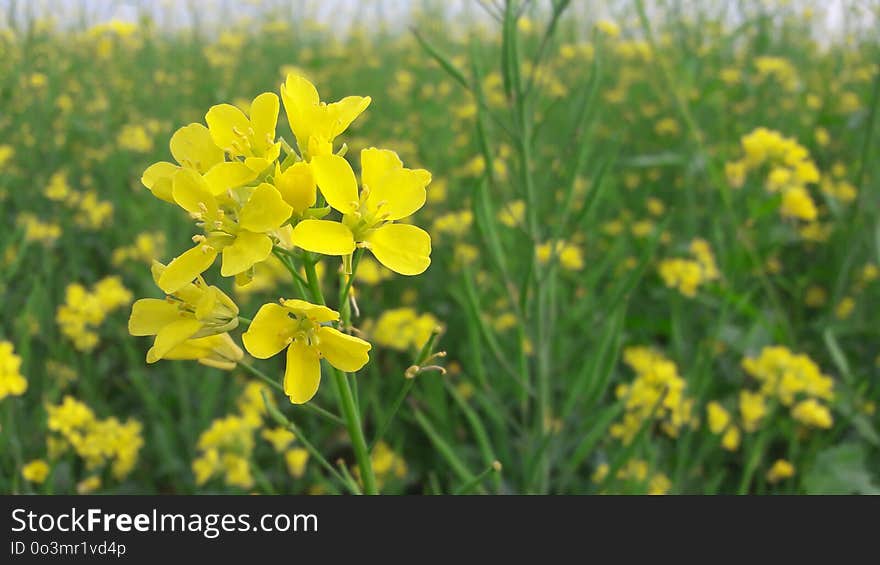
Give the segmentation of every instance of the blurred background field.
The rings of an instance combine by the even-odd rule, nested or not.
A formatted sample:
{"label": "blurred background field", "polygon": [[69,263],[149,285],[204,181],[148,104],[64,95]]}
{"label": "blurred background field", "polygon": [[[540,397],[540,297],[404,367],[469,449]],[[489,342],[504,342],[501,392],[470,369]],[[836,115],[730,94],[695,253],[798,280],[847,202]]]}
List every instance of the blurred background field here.
{"label": "blurred background field", "polygon": [[[210,106],[227,102],[247,110],[256,94],[277,91],[289,72],[308,77],[327,101],[350,95],[372,96],[371,106],[342,137],[351,160],[371,145],[395,150],[407,166],[432,172],[426,205],[407,221],[430,232],[432,265],[419,277],[404,277],[363,258],[354,283],[356,328],[373,346],[370,363],[352,379],[378,486],[385,493],[880,493],[880,246],[877,111],[880,86],[878,2],[594,2],[590,0],[336,3],[337,11],[309,2],[227,2],[7,2],[0,37],[0,204],[6,229],[0,231],[0,489],[5,493],[342,493],[361,484],[347,432],[335,413],[336,397],[327,379],[310,405],[294,405],[260,378],[281,379],[283,359],[252,360],[221,368],[190,361],[144,362],[150,340],[129,335],[126,323],[135,299],[161,296],[149,273],[153,259],[166,263],[192,245],[193,227],[186,213],[154,197],[140,181],[148,165],[171,159],[168,140],[179,127],[203,121]],[[258,265],[252,284],[238,288],[214,266],[205,277],[235,300],[246,320],[264,303],[296,297],[292,275],[275,259]],[[325,284],[334,289],[338,261],[322,263]],[[282,111],[277,134],[294,142]],[[240,347],[242,326],[229,334]]]}

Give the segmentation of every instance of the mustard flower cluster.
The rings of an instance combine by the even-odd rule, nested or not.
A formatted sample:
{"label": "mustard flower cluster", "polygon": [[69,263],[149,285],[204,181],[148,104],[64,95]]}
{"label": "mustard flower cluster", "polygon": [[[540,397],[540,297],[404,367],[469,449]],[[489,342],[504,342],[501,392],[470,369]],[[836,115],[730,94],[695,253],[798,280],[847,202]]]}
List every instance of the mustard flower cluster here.
{"label": "mustard flower cluster", "polygon": [[792,138],[785,137],[781,133],[761,127],[744,136],[740,141],[743,155],[740,160],[727,163],[726,168],[729,183],[735,187],[742,187],[750,171],[763,171],[765,188],[770,194],[781,193],[780,215],[784,218],[804,221],[804,225],[800,226],[800,231],[805,231],[807,240],[822,226],[818,222],[819,210],[807,186],[820,183],[820,173],[808,150]]}
{"label": "mustard flower cluster", "polygon": [[133,296],[123,285],[120,278],[116,276],[109,276],[99,281],[89,289],[78,283],[68,285],[65,292],[65,303],[59,306],[56,312],[56,320],[63,335],[72,341],[75,347],[80,351],[89,352],[97,346],[100,339],[96,330],[113,311],[129,304]]}
{"label": "mustard flower cluster", "polygon": [[753,61],[756,73],[756,77],[759,82],[770,80],[774,80],[783,87],[783,89],[789,92],[793,92],[797,89],[799,84],[797,71],[794,65],[787,59],[782,57],[766,56],[757,56]]}
{"label": "mustard flower cluster", "polygon": [[[194,280],[162,299],[141,298],[134,303],[128,325],[129,333],[136,336],[155,336],[154,344],[147,354],[147,363],[153,363],[161,359],[196,359],[207,365],[231,370],[244,354],[226,333],[238,326],[238,306],[217,287],[207,285],[200,275]],[[158,281],[166,270],[166,266],[156,261],[152,266],[153,281]]]}
{"label": "mustard flower cluster", "polygon": [[149,265],[157,258],[164,256],[165,252],[166,238],[165,233],[156,231],[157,232],[144,232],[137,235],[133,243],[129,245],[116,248],[113,252],[112,257],[112,261],[113,265],[118,267],[129,261],[135,261],[145,263]]}
{"label": "mustard flower cluster", "polygon": [[104,227],[112,220],[114,208],[111,202],[100,199],[96,191],[91,186],[94,180],[88,176],[81,179],[85,190],[77,190],[70,185],[67,172],[60,170],[52,175],[43,190],[44,196],[51,201],[63,205],[66,210],[65,214],[70,214],[77,226],[88,231],[96,231]]}
{"label": "mustard flower cluster", "polygon": [[[406,477],[408,470],[405,460],[384,441],[379,441],[373,449],[370,456],[378,487],[382,489],[389,480],[401,480]],[[359,476],[357,468],[355,471],[355,476]]]}
{"label": "mustard flower cluster", "polygon": [[623,360],[636,374],[635,380],[628,384],[620,384],[616,389],[616,397],[624,400],[626,411],[621,422],[615,423],[610,429],[611,436],[627,443],[631,442],[646,420],[654,420],[659,423],[661,430],[670,437],[677,437],[681,428],[687,425],[695,425],[696,420],[693,414],[693,400],[686,395],[686,381],[679,375],[677,365],[657,351],[645,346],[635,346],[624,349]]}
{"label": "mustard flower cluster", "polygon": [[15,354],[13,344],[7,341],[0,341],[0,400],[4,399],[8,396],[21,396],[27,389],[28,383],[25,377],[20,372],[22,361],[21,357]]}
{"label": "mustard flower cluster", "polygon": [[566,241],[557,240],[557,241],[542,243],[536,246],[536,250],[537,258],[540,264],[545,265],[552,260],[558,260],[559,264],[566,270],[575,272],[580,271],[584,268],[584,261],[581,247],[574,243]]}
{"label": "mustard flower cluster", "polygon": [[827,429],[833,425],[833,417],[828,404],[834,400],[834,384],[832,378],[822,373],[817,364],[804,354],[795,354],[783,346],[764,347],[757,357],[745,357],[742,362],[743,369],[759,383],[758,390],[743,389],[739,393],[737,405],[738,417],[720,402],[712,401],[707,404],[706,412],[708,429],[712,434],[719,436],[721,445],[725,450],[736,451],[740,446],[743,432],[750,433],[759,430],[771,414],[771,401],[789,409],[791,417],[806,428]]}
{"label": "mustard flower cluster", "polygon": [[27,481],[36,484],[41,484],[45,482],[51,471],[49,464],[44,459],[37,459],[27,462],[22,468],[21,473],[23,478]]}
{"label": "mustard flower cluster", "polygon": [[226,485],[248,490],[254,486],[253,459],[257,445],[256,436],[259,430],[259,436],[269,444],[276,453],[283,455],[290,475],[298,479],[304,475],[309,457],[308,451],[299,447],[291,447],[297,437],[287,429],[265,427],[266,409],[262,395],[270,390],[260,383],[251,382],[246,385],[237,402],[238,412],[215,420],[200,436],[197,443],[198,456],[191,465],[197,485],[203,485],[213,478],[221,478]]}
{"label": "mustard flower cluster", "polygon": [[418,314],[415,309],[408,307],[385,310],[379,317],[374,324],[364,325],[364,330],[376,344],[400,351],[418,351],[429,339],[433,331],[441,325],[439,320],[430,313]]}
{"label": "mustard flower cluster", "polygon": [[130,419],[123,423],[114,417],[99,419],[87,405],[68,395],[57,405],[47,405],[48,419],[48,428],[53,435],[49,438],[50,458],[56,458],[69,449],[82,459],[87,470],[92,473],[91,482],[100,485],[102,469],[108,468],[115,479],[122,480],[132,471],[137,462],[139,452],[144,443],[141,422]]}
{"label": "mustard flower cluster", "polygon": [[250,462],[251,455],[254,448],[254,426],[248,419],[239,415],[230,415],[213,421],[210,427],[200,435],[196,445],[201,455],[191,464],[197,485],[202,485],[215,475],[221,474],[226,485],[249,489],[254,483]]}
{"label": "mustard flower cluster", "polygon": [[795,354],[783,346],[764,347],[757,357],[746,357],[742,362],[742,368],[760,384],[758,394],[768,398],[773,397],[782,405],[789,408],[792,418],[807,427],[827,429],[833,425],[833,417],[827,403],[834,400],[834,383],[831,377],[822,373],[818,365],[805,354]]}
{"label": "mustard flower cluster", "polygon": [[[652,495],[664,495],[668,493],[672,486],[671,480],[666,474],[659,472],[653,474],[649,473],[649,466],[646,461],[639,459],[631,459],[617,471],[615,478],[621,482],[631,482],[639,484],[645,484],[647,487],[647,494]],[[607,478],[610,471],[610,467],[608,463],[601,463],[596,468],[591,478],[594,483],[599,484],[603,483]]]}
{"label": "mustard flower cluster", "polygon": [[[128,328],[133,335],[157,335],[147,362],[165,358],[197,358],[194,351],[180,352],[196,345],[211,352],[199,360],[229,369],[243,356],[227,333],[238,325],[238,306],[228,297],[201,277],[220,256],[220,275],[234,278],[238,287],[250,284],[259,266],[278,253],[300,257],[306,252],[340,258],[343,275],[352,275],[355,249],[368,250],[384,267],[403,275],[418,275],[430,265],[431,237],[420,228],[402,221],[424,206],[431,175],[427,170],[406,168],[395,152],[371,147],[360,152],[360,182],[345,156],[347,146],[335,150],[335,141],[370,104],[370,97],[349,96],[335,103],[322,102],[313,83],[292,72],[281,86],[280,95],[265,93],[258,95],[245,110],[227,103],[214,106],[205,114],[205,125],[194,123],[181,128],[171,137],[170,150],[176,162],[159,162],[146,169],[141,181],[155,196],[188,212],[200,232],[193,236],[194,246],[165,265],[153,265],[154,280],[167,299],[146,299],[136,302]],[[278,303],[262,304],[242,338],[245,349],[256,358],[265,359],[285,351],[287,361],[283,386],[292,403],[306,403],[317,391],[321,375],[321,358],[340,371],[357,372],[368,362],[369,343],[345,332],[339,311],[300,299],[283,299]],[[298,150],[275,134],[282,101]]]}
{"label": "mustard flower cluster", "polygon": [[660,276],[667,287],[676,289],[687,297],[695,297],[699,287],[705,283],[719,279],[720,275],[711,247],[705,240],[698,238],[691,242],[689,250],[694,259],[676,258],[666,259],[660,262],[658,269]]}

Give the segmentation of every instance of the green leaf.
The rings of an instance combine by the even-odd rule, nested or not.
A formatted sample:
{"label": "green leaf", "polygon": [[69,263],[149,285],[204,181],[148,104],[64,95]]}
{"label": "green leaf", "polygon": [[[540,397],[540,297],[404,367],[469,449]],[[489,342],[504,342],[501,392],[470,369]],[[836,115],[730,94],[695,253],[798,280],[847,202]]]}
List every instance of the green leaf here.
{"label": "green leaf", "polygon": [[866,465],[866,454],[863,446],[853,443],[848,443],[827,449],[819,454],[812,469],[805,475],[803,483],[808,494],[880,494],[880,488],[874,483]]}

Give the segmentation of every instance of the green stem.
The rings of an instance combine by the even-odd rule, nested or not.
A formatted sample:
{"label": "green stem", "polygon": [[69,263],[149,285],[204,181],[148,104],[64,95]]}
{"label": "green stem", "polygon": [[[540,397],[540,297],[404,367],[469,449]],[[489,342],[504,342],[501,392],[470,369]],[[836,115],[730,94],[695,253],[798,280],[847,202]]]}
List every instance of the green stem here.
{"label": "green stem", "polygon": [[501,469],[501,465],[496,461],[491,464],[483,471],[471,480],[460,487],[453,493],[457,495],[467,494],[482,484],[485,479],[491,475],[496,475],[500,473]]}
{"label": "green stem", "polygon": [[[330,368],[340,404],[364,485],[364,494],[378,494],[375,478],[359,414],[351,387],[345,373],[328,364]],[[317,304],[326,305],[321,289],[314,262],[307,259],[304,263],[308,285],[313,299]]]}
{"label": "green stem", "polygon": [[359,414],[356,409],[352,392],[345,374],[331,365],[331,373],[336,386],[342,410],[355,453],[356,458],[364,485],[364,494],[378,494],[375,478],[361,423]]}

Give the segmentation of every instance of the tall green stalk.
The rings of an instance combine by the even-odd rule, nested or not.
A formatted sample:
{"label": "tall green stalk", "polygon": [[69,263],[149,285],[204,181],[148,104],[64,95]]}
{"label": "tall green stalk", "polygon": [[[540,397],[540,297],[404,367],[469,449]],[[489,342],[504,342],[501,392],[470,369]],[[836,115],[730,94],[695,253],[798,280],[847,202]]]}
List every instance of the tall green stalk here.
{"label": "tall green stalk", "polygon": [[[356,405],[353,392],[346,374],[334,367],[330,366],[331,373],[342,413],[352,444],[364,487],[364,494],[379,494],[366,441],[362,426],[360,415]],[[324,305],[325,301],[317,274],[314,261],[307,259],[303,261],[309,288],[312,300],[319,304]],[[342,299],[348,300],[349,285]]]}

